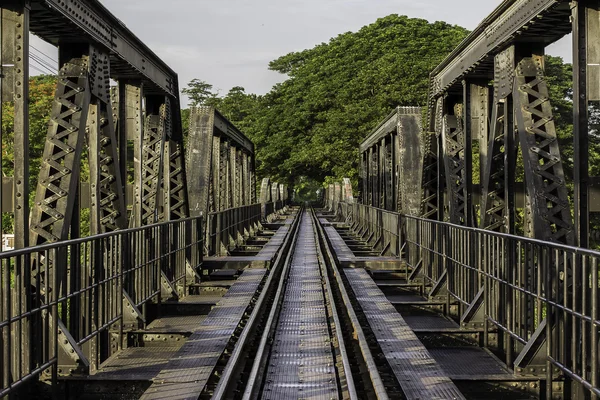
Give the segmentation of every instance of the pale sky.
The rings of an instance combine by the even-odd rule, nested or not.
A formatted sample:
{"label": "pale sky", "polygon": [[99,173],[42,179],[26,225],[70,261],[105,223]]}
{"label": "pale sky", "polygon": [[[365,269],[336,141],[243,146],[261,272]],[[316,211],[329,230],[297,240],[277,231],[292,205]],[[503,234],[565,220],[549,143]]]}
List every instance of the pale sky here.
{"label": "pale sky", "polygon": [[[169,65],[178,73],[181,89],[193,78],[198,78],[211,84],[224,95],[232,86],[243,86],[247,93],[265,94],[276,83],[282,81],[286,77],[268,70],[268,62],[290,52],[307,49],[347,31],[355,31],[381,17],[394,13],[432,21],[441,20],[473,29],[494,9],[500,4],[500,0],[255,0],[102,0],[103,4]],[[546,49],[549,54],[558,55],[570,61],[570,39],[566,38]],[[41,43],[37,38],[31,41],[33,46],[56,59],[56,50],[51,46]],[[182,97],[183,105],[188,100]],[[37,63],[31,63],[43,70]]]}

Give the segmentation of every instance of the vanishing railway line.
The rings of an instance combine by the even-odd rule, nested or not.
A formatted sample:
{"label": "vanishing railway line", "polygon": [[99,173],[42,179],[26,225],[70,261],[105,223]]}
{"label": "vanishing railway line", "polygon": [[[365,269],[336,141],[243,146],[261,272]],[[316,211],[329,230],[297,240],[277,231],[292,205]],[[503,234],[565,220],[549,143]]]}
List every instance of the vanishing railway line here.
{"label": "vanishing railway line", "polygon": [[[296,213],[290,248],[280,258],[284,260],[264,287],[261,296],[270,299],[261,318],[250,318],[251,323],[245,324],[244,332],[253,332],[253,337],[245,343],[246,349],[238,347],[236,356],[230,359],[223,377],[214,390],[205,392],[206,398],[275,399],[385,399],[430,398],[434,399],[463,398],[460,393],[442,373],[432,379],[422,379],[416,369],[410,377],[410,371],[394,368],[382,354],[378,337],[374,332],[364,311],[345,274],[337,266],[321,223],[312,209],[301,209]],[[395,355],[410,361],[412,357],[411,351]],[[400,380],[411,381],[406,377],[415,379],[403,388]],[[381,341],[390,345],[395,339],[389,337]],[[406,336],[395,340],[405,342]],[[384,311],[379,317],[389,317]],[[369,294],[376,295],[376,289]]]}

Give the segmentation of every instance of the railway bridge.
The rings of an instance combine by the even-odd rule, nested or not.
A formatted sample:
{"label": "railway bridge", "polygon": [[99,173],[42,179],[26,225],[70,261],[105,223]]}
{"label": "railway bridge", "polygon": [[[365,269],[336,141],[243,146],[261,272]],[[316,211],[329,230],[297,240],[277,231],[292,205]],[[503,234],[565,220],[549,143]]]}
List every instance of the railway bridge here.
{"label": "railway bridge", "polygon": [[[214,108],[192,107],[187,137],[182,130],[177,74],[97,0],[3,0],[0,6],[0,99],[14,104],[14,113],[0,117],[14,120],[14,141],[14,175],[3,179],[1,188],[2,212],[14,219],[14,250],[0,252],[0,398],[141,399],[590,399],[599,397],[600,253],[594,240],[594,213],[600,210],[589,155],[590,140],[597,140],[597,117],[600,94],[600,0],[504,0],[432,73],[428,105],[396,108],[361,143],[361,180],[355,189],[348,178],[324,188],[319,204],[295,204],[292,188],[255,174],[255,145]],[[29,33],[59,47],[58,81],[35,193],[29,193]],[[544,48],[571,33],[573,47],[573,154],[564,160],[557,135],[544,65]],[[564,162],[573,165],[573,178],[565,176]]]}

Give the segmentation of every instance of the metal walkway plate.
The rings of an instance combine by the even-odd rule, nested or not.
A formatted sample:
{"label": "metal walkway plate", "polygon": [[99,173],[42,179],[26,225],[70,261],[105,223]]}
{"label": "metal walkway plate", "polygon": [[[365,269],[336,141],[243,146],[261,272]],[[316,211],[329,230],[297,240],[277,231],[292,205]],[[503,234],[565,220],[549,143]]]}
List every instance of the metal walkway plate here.
{"label": "metal walkway plate", "polygon": [[412,330],[378,287],[369,274],[364,269],[342,269],[377,340],[379,345],[404,392],[408,399],[437,399],[441,400],[454,399],[464,399],[463,395],[434,359]]}
{"label": "metal walkway plate", "polygon": [[310,216],[305,212],[300,223],[298,238],[294,251],[287,284],[270,356],[262,398],[271,400],[284,399],[320,399],[327,400],[339,398],[335,365],[335,359],[330,341],[326,307],[317,255],[317,245]]}
{"label": "metal walkway plate", "polygon": [[392,270],[396,270],[402,263],[401,259],[394,257],[366,256],[356,256],[349,247],[334,226],[324,226],[324,230],[332,247],[336,259],[339,265],[343,267],[362,268]]}
{"label": "metal walkway plate", "polygon": [[170,359],[180,350],[180,346],[175,346],[172,345],[163,347],[132,347],[123,350],[118,354],[105,362],[98,373],[87,377],[88,380],[109,380],[128,381],[132,380],[145,381],[149,381],[164,368]]}
{"label": "metal walkway plate", "polygon": [[154,382],[141,398],[146,400],[155,399],[197,399],[200,395],[244,314],[266,273],[267,269],[250,269],[244,271],[204,320],[196,329],[181,348],[154,378]]}
{"label": "metal walkway plate", "polygon": [[514,375],[498,360],[492,355],[482,348],[476,347],[462,346],[464,347],[445,347],[428,349],[432,355],[451,378],[455,380],[480,380],[492,381],[496,380],[503,381],[508,381],[520,379]]}

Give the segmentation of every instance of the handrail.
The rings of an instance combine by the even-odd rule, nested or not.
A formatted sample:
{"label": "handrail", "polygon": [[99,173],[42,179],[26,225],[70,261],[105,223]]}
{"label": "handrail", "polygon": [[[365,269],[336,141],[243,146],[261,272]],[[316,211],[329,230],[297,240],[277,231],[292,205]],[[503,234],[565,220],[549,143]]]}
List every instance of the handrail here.
{"label": "handrail", "polygon": [[[339,219],[346,220],[357,235],[368,238],[371,244],[381,246],[380,236],[389,241],[394,240],[397,249],[411,271],[409,280],[429,288],[428,296],[446,300],[448,313],[464,326],[483,330],[484,345],[494,351],[504,353],[507,364],[518,374],[532,374],[544,377],[550,391],[559,371],[579,382],[593,394],[600,395],[600,367],[598,363],[598,351],[600,347],[600,255],[599,251],[498,232],[406,215],[362,204],[339,203]],[[491,334],[497,336],[498,345],[488,340]],[[454,311],[449,310],[452,303]]]}

